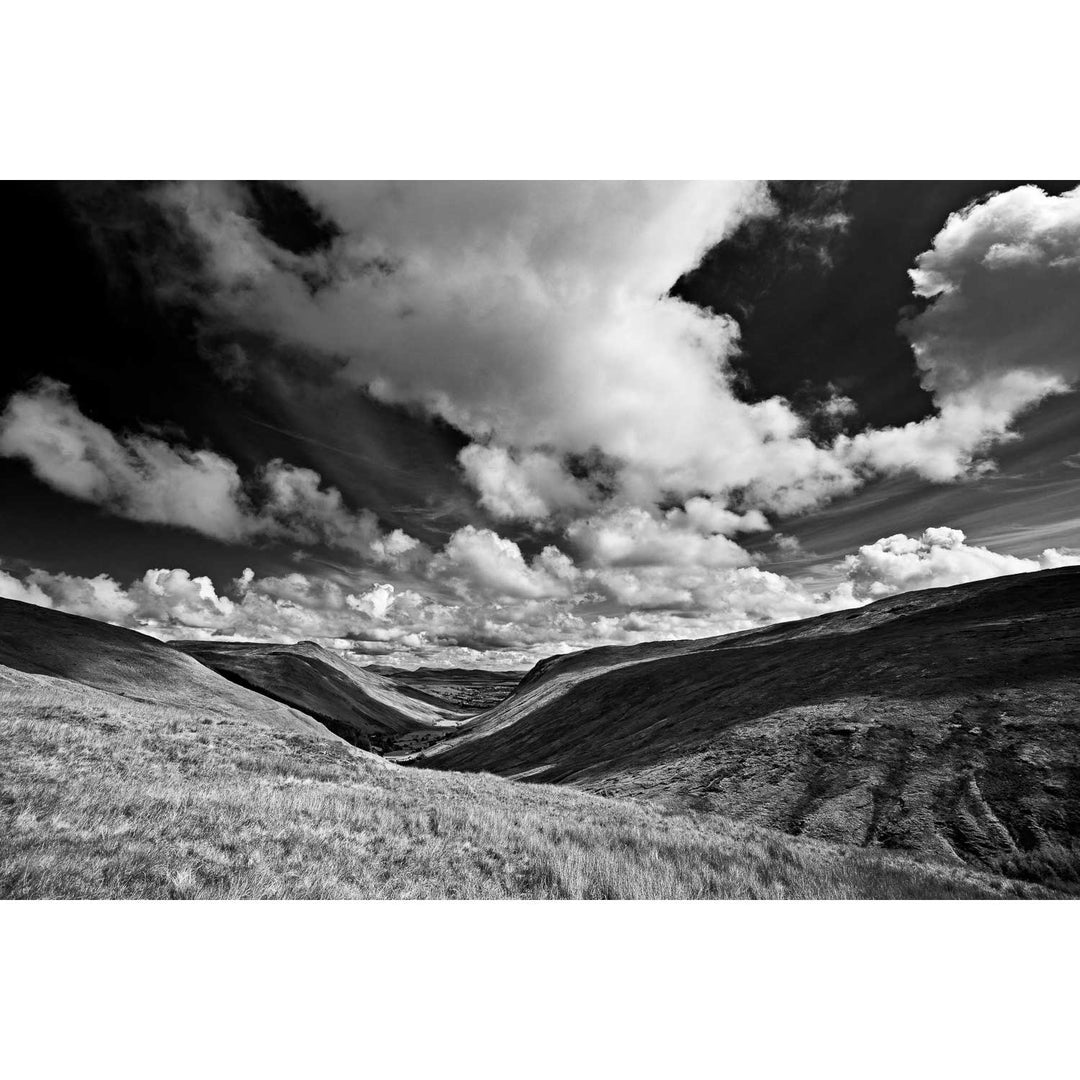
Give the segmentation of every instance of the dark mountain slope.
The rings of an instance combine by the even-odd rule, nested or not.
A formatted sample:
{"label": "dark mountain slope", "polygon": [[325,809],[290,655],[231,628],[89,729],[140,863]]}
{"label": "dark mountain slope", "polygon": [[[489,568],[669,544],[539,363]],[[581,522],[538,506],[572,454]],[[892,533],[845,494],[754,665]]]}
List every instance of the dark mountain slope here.
{"label": "dark mountain slope", "polygon": [[0,688],[9,692],[7,699],[0,694],[0,708],[13,709],[18,695],[32,687],[50,687],[56,698],[82,698],[84,687],[94,688],[126,700],[156,707],[180,707],[192,714],[208,714],[264,724],[276,730],[333,739],[333,735],[314,718],[228,681],[192,658],[144,634],[88,619],[7,599],[0,599]]}
{"label": "dark mountain slope", "polygon": [[605,793],[646,797],[766,824],[790,833],[897,848],[1047,880],[1080,881],[1080,569],[1067,568],[891,597],[861,609],[707,640],[596,650],[541,662],[511,698],[417,761],[428,767],[485,771],[545,782],[564,782]]}
{"label": "dark mountain slope", "polygon": [[402,693],[392,682],[366,668],[354,664],[309,641],[290,645],[219,642],[173,642],[171,647],[194,658],[225,677],[316,717],[348,741],[367,746],[373,739],[377,745],[391,745],[397,736],[415,732],[446,732],[471,714],[427,695]]}

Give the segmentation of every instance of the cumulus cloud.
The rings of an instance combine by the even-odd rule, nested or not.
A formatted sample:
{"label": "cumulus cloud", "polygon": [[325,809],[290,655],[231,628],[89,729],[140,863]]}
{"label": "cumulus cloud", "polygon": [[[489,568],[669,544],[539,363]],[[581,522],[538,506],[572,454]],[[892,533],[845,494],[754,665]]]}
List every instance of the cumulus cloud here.
{"label": "cumulus cloud", "polygon": [[19,575],[0,569],[0,596],[110,621],[166,639],[187,638],[288,642],[309,639],[358,658],[381,655],[406,664],[435,661],[497,665],[528,665],[544,655],[592,646],[711,636],[856,606],[894,593],[1064,565],[1080,565],[1080,552],[1050,549],[1035,557],[1022,558],[967,544],[962,531],[944,527],[929,528],[918,539],[899,534],[864,546],[834,567],[841,584],[825,591],[757,566],[643,565],[578,568],[554,546],[527,562],[517,546],[488,530],[461,529],[444,553],[440,580],[460,589],[451,599],[438,600],[417,590],[343,576],[321,577],[298,573],[261,577],[249,570],[220,588],[209,578],[178,568],[151,569],[125,587],[106,575],[87,578],[35,569]]}
{"label": "cumulus cloud", "polygon": [[1035,186],[1023,186],[997,195],[951,216],[929,250],[920,255],[911,274],[916,295],[935,299],[930,307],[906,326],[926,385],[945,402],[966,396],[973,387],[983,387],[1007,373],[1022,371],[1033,377],[1027,392],[1051,392],[1076,379],[1080,367],[1080,188],[1052,197]]}
{"label": "cumulus cloud", "polygon": [[359,596],[351,595],[346,596],[346,603],[354,610],[365,612],[378,620],[384,620],[395,601],[395,590],[393,584],[383,583],[376,586]]}
{"label": "cumulus cloud", "polygon": [[[417,403],[474,438],[458,459],[482,506],[496,519],[560,524],[620,506],[659,507],[707,493],[715,502],[783,515],[799,513],[856,490],[870,476],[911,470],[934,481],[951,481],[990,467],[982,455],[1007,437],[1019,412],[1069,385],[1075,373],[1078,199],[1020,187],[953,215],[912,270],[914,292],[935,302],[905,327],[938,412],[921,422],[849,436],[838,432],[853,403],[838,395],[827,407],[837,433],[830,443],[813,440],[803,419],[781,398],[748,404],[735,395],[728,360],[738,348],[738,324],[669,297],[668,289],[712,245],[748,219],[767,217],[775,210],[761,185],[650,183],[418,183],[301,184],[303,192],[339,232],[332,244],[303,256],[282,249],[261,234],[237,187],[175,184],[161,200],[204,248],[210,281],[201,294],[214,318],[344,362],[345,375],[385,401]],[[590,455],[606,464],[602,483],[572,463]]]}
{"label": "cumulus cloud", "polygon": [[51,597],[34,582],[22,580],[0,569],[0,598],[19,601],[45,607],[54,607]]}
{"label": "cumulus cloud", "polygon": [[174,623],[182,627],[211,629],[228,623],[235,612],[235,604],[227,597],[219,596],[211,579],[205,576],[193,577],[184,569],[154,569],[146,572],[143,578],[130,587],[129,594],[141,619],[148,625],[166,626]]}
{"label": "cumulus cloud", "polygon": [[192,450],[147,434],[134,433],[118,436],[82,413],[66,385],[46,377],[26,391],[12,395],[0,419],[0,456],[25,459],[38,478],[61,493],[95,504],[131,520],[183,527],[219,540],[233,543],[262,538],[274,538],[305,544],[323,543],[388,563],[418,548],[418,541],[398,530],[383,534],[375,515],[368,510],[350,511],[335,488],[324,488],[319,474],[275,459],[268,463],[245,485],[234,462],[209,450]]}
{"label": "cumulus cloud", "polygon": [[42,378],[30,391],[12,395],[0,420],[0,456],[25,458],[38,478],[64,494],[102,506],[133,520],[183,526],[222,540],[235,541],[247,536],[249,512],[245,505],[240,476],[234,463],[212,452],[171,446],[161,440],[144,435],[130,435],[120,440],[105,427],[83,415],[64,383]]}
{"label": "cumulus cloud", "polygon": [[[1019,187],[952,215],[915,264],[912,288],[930,304],[904,326],[937,412],[903,427],[852,432],[853,403],[837,392],[823,407],[830,435],[816,437],[786,400],[740,401],[728,363],[738,348],[738,324],[669,297],[670,286],[746,216],[771,213],[762,189],[750,184],[367,184],[304,185],[302,190],[335,227],[325,243],[303,255],[283,249],[262,234],[239,188],[217,185],[169,185],[158,198],[176,225],[203,248],[206,275],[190,293],[218,329],[239,329],[287,344],[294,363],[335,357],[335,372],[385,401],[418,406],[456,426],[469,439],[457,462],[490,520],[526,523],[550,544],[539,551],[473,523],[458,529],[434,552],[399,530],[385,532],[372,512],[353,508],[314,471],[275,459],[247,477],[228,458],[144,432],[116,434],[82,414],[65,386],[47,379],[11,399],[0,419],[0,455],[22,458],[51,487],[131,519],[181,527],[232,543],[272,540],[333,547],[380,566],[378,578],[244,575],[222,588],[180,569],[155,569],[125,588],[110,579],[46,574],[0,575],[0,592],[160,633],[284,640],[312,637],[357,652],[458,656],[464,649],[519,659],[559,649],[671,636],[703,636],[856,604],[893,591],[1036,568],[1074,557],[1058,550],[1023,560],[967,545],[963,535],[943,528],[868,544],[836,570],[844,584],[825,593],[762,568],[739,538],[855,490],[872,476],[912,470],[934,481],[951,481],[992,467],[983,457],[1028,407],[1073,385],[1080,339],[1080,197]],[[779,536],[777,548],[793,558],[798,545]],[[245,365],[258,378],[258,349]]]}
{"label": "cumulus cloud", "polygon": [[[911,272],[915,293],[934,303],[905,326],[938,413],[899,428],[839,434],[840,421],[851,416],[851,402],[838,396],[825,408],[838,432],[829,442],[813,441],[802,418],[782,399],[746,404],[734,394],[727,360],[738,347],[738,324],[668,297],[670,286],[711,245],[746,221],[776,214],[763,185],[697,183],[372,183],[299,185],[338,235],[306,256],[279,247],[261,233],[241,188],[220,183],[168,186],[159,201],[203,248],[208,276],[194,293],[214,318],[344,362],[345,375],[387,401],[417,403],[475,438],[459,460],[483,507],[495,518],[558,523],[614,505],[658,506],[699,495],[786,516],[856,490],[869,476],[911,470],[934,481],[952,481],[989,467],[982,455],[1009,436],[1017,416],[1049,394],[1064,390],[1074,379],[1080,245],[1077,192],[1053,198],[1033,187],[1016,188],[952,215]],[[608,471],[601,485],[570,464],[587,454],[600,455]],[[831,195],[808,224],[843,228]]]}
{"label": "cumulus cloud", "polygon": [[968,545],[963,531],[946,527],[927,528],[919,538],[896,534],[861,547],[857,553],[847,556],[843,564],[855,598],[865,600],[910,590],[946,586],[994,577],[1070,565],[1080,565],[1080,553],[1057,549],[1046,549],[1037,557],[1023,558],[992,551],[985,547]]}
{"label": "cumulus cloud", "polygon": [[748,553],[723,533],[738,531],[755,531],[768,527],[760,513],[741,516],[701,498],[688,501],[685,509],[675,508],[662,515],[637,507],[626,507],[602,516],[575,521],[565,532],[589,564],[601,566],[674,566],[729,567],[745,565],[752,561]]}
{"label": "cumulus cloud", "polygon": [[232,189],[218,185],[182,185],[167,196],[188,227],[203,243],[213,278],[212,311],[219,317],[289,343],[345,359],[347,375],[384,400],[418,402],[476,439],[460,457],[464,472],[494,517],[541,520],[558,509],[579,510],[599,495],[567,467],[568,458],[600,452],[613,467],[614,492],[628,503],[757,485],[763,501],[775,494],[784,504],[815,500],[845,467],[823,459],[792,410],[780,400],[748,404],[735,398],[726,361],[737,347],[737,324],[667,296],[675,280],[746,216],[771,211],[763,189],[757,185],[653,183],[363,184],[304,185],[305,192],[342,232],[330,249],[303,258],[282,250],[260,234]]}
{"label": "cumulus cloud", "polygon": [[975,456],[1008,435],[1016,417],[1048,396],[1071,389],[1080,373],[1080,189],[1052,197],[1033,185],[1010,189],[952,215],[910,272],[915,294],[932,302],[924,311],[904,324],[926,389],[932,391],[939,415],[900,428],[866,432],[839,444],[850,461],[889,471],[909,466],[932,480],[951,480],[980,466]]}
{"label": "cumulus cloud", "polygon": [[548,546],[528,565],[517,544],[488,529],[479,529],[470,525],[460,529],[452,535],[442,551],[430,564],[430,574],[477,587],[481,594],[501,598],[539,599],[568,596],[578,573],[571,560],[555,546]]}
{"label": "cumulus cloud", "polygon": [[27,585],[48,596],[50,606],[54,606],[70,613],[108,622],[123,623],[134,615],[139,606],[136,600],[108,575],[100,574],[91,578],[70,575],[62,572],[52,573],[36,570],[28,574]]}
{"label": "cumulus cloud", "polygon": [[595,490],[587,483],[569,474],[563,461],[550,453],[536,452],[516,453],[502,446],[473,443],[463,449],[458,457],[468,482],[478,491],[480,504],[497,519],[517,519],[538,522],[547,520],[560,510],[572,513],[587,510],[596,496]]}

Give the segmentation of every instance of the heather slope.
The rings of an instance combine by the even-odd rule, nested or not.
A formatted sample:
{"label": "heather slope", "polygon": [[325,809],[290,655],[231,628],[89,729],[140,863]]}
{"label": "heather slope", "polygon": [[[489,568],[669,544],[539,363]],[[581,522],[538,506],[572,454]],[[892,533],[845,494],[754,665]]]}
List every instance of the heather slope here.
{"label": "heather slope", "polygon": [[346,740],[360,746],[389,749],[399,737],[411,733],[444,733],[472,714],[438,699],[415,693],[403,693],[394,683],[369,669],[350,662],[310,641],[289,645],[219,642],[173,642],[171,647],[194,658],[229,679],[314,716]]}
{"label": "heather slope", "polygon": [[861,609],[697,642],[666,643],[585,652],[539,664],[510,699],[418,759],[426,767],[487,771],[535,781],[569,783],[593,791],[658,800],[666,805],[712,811],[800,835],[891,848],[1068,885],[1080,885],[1080,571],[1068,568],[892,597]]}

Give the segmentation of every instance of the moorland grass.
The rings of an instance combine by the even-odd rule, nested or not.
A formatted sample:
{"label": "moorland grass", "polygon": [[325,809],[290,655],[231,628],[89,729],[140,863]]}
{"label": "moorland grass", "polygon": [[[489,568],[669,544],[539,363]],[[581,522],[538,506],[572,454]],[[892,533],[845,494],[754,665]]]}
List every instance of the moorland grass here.
{"label": "moorland grass", "polygon": [[519,783],[484,774],[438,773],[397,767],[349,746],[227,718],[134,702],[61,680],[40,680],[34,686],[0,686],[0,896],[13,898],[961,898],[1045,896],[1045,890],[951,866],[927,865],[887,853],[803,840],[715,817],[665,813],[662,809],[557,787]]}

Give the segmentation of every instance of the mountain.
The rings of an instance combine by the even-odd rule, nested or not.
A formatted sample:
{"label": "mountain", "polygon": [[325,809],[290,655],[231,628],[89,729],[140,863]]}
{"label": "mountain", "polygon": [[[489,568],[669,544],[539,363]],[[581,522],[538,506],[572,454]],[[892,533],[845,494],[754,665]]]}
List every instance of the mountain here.
{"label": "mountain", "polygon": [[371,664],[366,669],[390,680],[404,692],[421,692],[443,702],[448,702],[466,709],[480,711],[494,707],[511,694],[526,673],[521,670],[493,670],[458,668],[421,667],[411,670],[385,665]]}
{"label": "mountain", "polygon": [[889,597],[862,608],[699,641],[596,649],[540,662],[510,698],[416,760],[427,768],[480,771],[547,783],[566,783],[598,793],[649,799],[671,807],[714,812],[803,836],[893,849],[1075,887],[1080,881],[1080,569],[1065,568]]}
{"label": "mountain", "polygon": [[226,680],[191,657],[143,634],[89,619],[6,599],[0,599],[0,708],[15,708],[22,695],[51,695],[60,708],[92,698],[95,702],[136,703],[152,709],[182,708],[186,713],[264,725],[276,730],[338,741],[326,727],[310,716]]}
{"label": "mountain", "polygon": [[[372,897],[687,898],[941,898],[1051,897],[1061,892],[963,866],[917,861],[893,853],[794,837],[715,814],[674,811],[643,801],[603,798],[565,786],[522,784],[495,776],[408,769],[349,745],[310,716],[222,677],[183,651],[137,633],[42,608],[3,600],[0,619],[0,898]],[[283,653],[313,661],[307,670],[319,702],[333,699],[322,683],[342,660],[303,643]]]}
{"label": "mountain", "polygon": [[[232,681],[312,715],[341,737],[368,750],[373,745],[384,750],[400,746],[425,745],[452,730],[472,713],[421,692],[397,687],[393,682],[367,668],[352,663],[313,642],[301,642],[293,645],[179,641],[170,643],[175,650],[188,655]],[[415,733],[423,737],[416,739],[401,738]]]}

